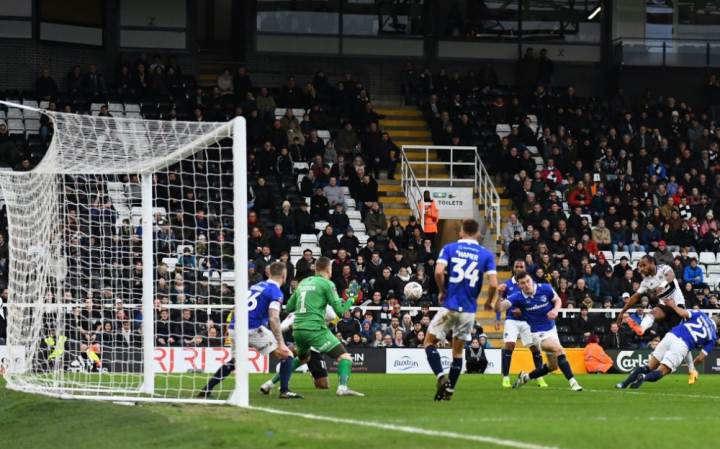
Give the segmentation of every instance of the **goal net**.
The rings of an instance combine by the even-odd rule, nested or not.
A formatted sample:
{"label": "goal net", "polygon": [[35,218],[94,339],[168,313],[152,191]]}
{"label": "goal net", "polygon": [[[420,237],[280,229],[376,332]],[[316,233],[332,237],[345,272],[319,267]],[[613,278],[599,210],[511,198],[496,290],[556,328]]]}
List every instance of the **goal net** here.
{"label": "goal net", "polygon": [[[236,304],[240,312],[248,307],[238,300],[247,285],[247,201],[245,163],[245,123],[242,118],[226,123],[155,121],[39,111],[50,119],[55,127],[51,143],[41,163],[28,171],[0,172],[0,184],[7,209],[9,242],[7,321],[9,326],[4,375],[9,389],[65,397],[143,401],[211,401],[196,397],[214,371],[232,358],[248,360],[246,340],[229,344],[226,321]],[[240,363],[236,374],[213,390],[215,400],[247,405],[247,369]],[[246,336],[246,313],[238,313],[238,338]]]}

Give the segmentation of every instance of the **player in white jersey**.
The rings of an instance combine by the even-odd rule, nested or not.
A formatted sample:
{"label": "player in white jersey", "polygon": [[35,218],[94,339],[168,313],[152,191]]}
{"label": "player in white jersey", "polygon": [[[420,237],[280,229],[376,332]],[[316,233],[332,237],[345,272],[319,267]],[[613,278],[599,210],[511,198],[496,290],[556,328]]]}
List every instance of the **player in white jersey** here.
{"label": "player in white jersey", "polygon": [[[317,389],[329,389],[329,382],[326,363],[323,355],[314,348],[311,348],[311,354],[310,359],[307,363],[308,368]],[[292,330],[296,313],[290,313],[282,322],[280,328],[284,336],[289,336],[288,340],[292,340]],[[263,394],[270,394],[273,388],[280,378],[279,371],[274,377],[263,384],[260,389]],[[333,321],[338,317],[331,305],[327,305],[325,315],[326,323]],[[294,344],[289,343],[288,346],[296,357],[296,349]]]}
{"label": "player in white jersey", "polygon": [[[656,264],[654,257],[645,254],[638,264],[638,268],[644,279],[636,293],[632,295],[617,318],[618,327],[622,322],[622,318],[625,312],[636,305],[643,296],[647,296],[651,303],[657,301],[651,312],[644,315],[641,323],[636,323],[632,319],[628,319],[628,325],[641,337],[655,322],[662,323],[670,330],[680,324],[684,319],[673,308],[665,305],[665,299],[672,299],[677,307],[685,309],[685,300],[672,268],[666,265]],[[692,354],[688,353],[686,359],[689,372],[689,384],[692,385],[698,381],[698,373],[692,361]]]}

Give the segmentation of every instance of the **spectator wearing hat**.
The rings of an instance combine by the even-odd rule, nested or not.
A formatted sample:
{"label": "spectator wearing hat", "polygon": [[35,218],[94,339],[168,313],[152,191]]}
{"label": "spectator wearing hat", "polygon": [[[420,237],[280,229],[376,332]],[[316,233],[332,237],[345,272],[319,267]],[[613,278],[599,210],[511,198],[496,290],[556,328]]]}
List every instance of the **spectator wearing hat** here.
{"label": "spectator wearing hat", "polygon": [[258,272],[255,263],[249,261],[248,266],[248,286],[251,286],[263,281],[263,277],[261,273]]}
{"label": "spectator wearing hat", "polygon": [[[412,216],[409,216],[408,221],[408,225],[405,226],[405,237],[408,242],[415,237],[415,231],[416,229],[420,231],[420,236],[422,239],[423,233],[423,229],[417,221],[416,217]],[[421,244],[417,245],[421,247]]]}
{"label": "spectator wearing hat", "polygon": [[701,223],[700,228],[700,235],[704,237],[707,232],[712,229],[713,230],[718,231],[719,227],[718,221],[714,219],[714,215],[711,209],[705,215],[705,220]]}
{"label": "spectator wearing hat", "polygon": [[613,268],[608,264],[600,280],[600,297],[604,300],[610,299],[614,304],[620,304],[623,291],[622,292],[619,279],[615,277]]}
{"label": "spectator wearing hat", "polygon": [[625,273],[628,269],[632,270],[629,264],[629,260],[627,256],[622,256],[618,262],[614,265],[613,270],[613,276],[619,280],[623,279],[625,277]]}
{"label": "spectator wearing hat", "polygon": [[[590,334],[587,338],[587,343],[583,352],[586,368],[589,374],[621,374],[624,373],[614,366],[612,358],[608,356],[599,344],[599,337],[595,334]],[[622,347],[618,337],[618,347]],[[617,331],[617,324],[613,323],[616,329]],[[614,344],[611,340],[610,345]]]}
{"label": "spectator wearing hat", "polygon": [[674,256],[672,252],[667,249],[666,241],[660,240],[658,243],[657,249],[654,254],[655,260],[656,258],[657,263],[663,264],[669,266],[673,265]]}
{"label": "spectator wearing hat", "polygon": [[306,202],[302,202],[299,209],[296,209],[293,213],[296,234],[316,234],[315,223],[312,216],[309,211],[309,207]]}
{"label": "spectator wearing hat", "polygon": [[704,281],[704,277],[703,273],[701,269],[698,265],[697,259],[693,257],[690,260],[690,265],[685,268],[683,278],[685,282],[692,283],[695,289],[699,289],[708,288],[708,285]]}
{"label": "spectator wearing hat", "polygon": [[276,224],[280,224],[285,232],[291,234],[295,233],[295,215],[291,209],[291,205],[289,201],[284,201],[281,206],[281,210],[277,212],[275,220]]}

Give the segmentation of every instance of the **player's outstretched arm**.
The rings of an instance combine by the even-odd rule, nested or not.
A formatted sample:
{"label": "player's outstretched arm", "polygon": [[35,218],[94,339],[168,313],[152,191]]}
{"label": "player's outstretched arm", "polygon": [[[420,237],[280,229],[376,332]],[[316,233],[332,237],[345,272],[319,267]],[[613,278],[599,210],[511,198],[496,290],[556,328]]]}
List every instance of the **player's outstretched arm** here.
{"label": "player's outstretched arm", "polygon": [[666,298],[664,301],[665,305],[671,307],[678,315],[684,319],[687,319],[691,317],[691,311],[678,307],[673,298]]}
{"label": "player's outstretched arm", "polygon": [[556,294],[555,295],[553,299],[554,304],[554,308],[549,312],[548,313],[548,319],[553,320],[557,317],[562,306],[562,301],[560,297]]}
{"label": "player's outstretched arm", "polygon": [[334,288],[325,288],[327,302],[332,308],[336,312],[337,316],[341,316],[348,310],[353,306],[354,301],[350,299],[344,303],[337,293]]}
{"label": "player's outstretched arm", "polygon": [[617,324],[620,325],[622,321],[622,318],[625,312],[634,306],[638,303],[642,295],[643,294],[638,291],[630,297],[628,301],[625,305],[622,310],[619,314],[616,320]]}
{"label": "player's outstretched arm", "polygon": [[502,298],[498,296],[495,300],[494,304],[494,308],[493,306],[495,312],[501,312],[506,310],[512,307],[512,303],[508,300],[507,299],[503,300]]}

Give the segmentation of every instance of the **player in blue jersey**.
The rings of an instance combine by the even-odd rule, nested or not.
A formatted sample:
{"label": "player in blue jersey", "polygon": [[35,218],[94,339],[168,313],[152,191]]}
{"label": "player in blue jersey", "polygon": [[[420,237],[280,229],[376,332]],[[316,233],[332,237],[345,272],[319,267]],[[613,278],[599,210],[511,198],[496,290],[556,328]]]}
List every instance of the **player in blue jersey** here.
{"label": "player in blue jersey", "polygon": [[[479,223],[473,219],[463,220],[458,242],[446,245],[442,249],[436,262],[435,278],[440,289],[438,300],[442,306],[429,325],[425,341],[425,349],[429,364],[438,379],[435,401],[450,400],[462,368],[465,343],[471,339],[471,332],[473,327],[484,276],[487,275],[489,282],[487,309],[492,303],[497,287],[497,275],[494,255],[479,244]],[[445,375],[436,345],[439,340],[445,340],[447,334],[451,329],[453,338],[452,347],[453,359],[448,376]],[[449,274],[449,282],[445,292],[445,268]]]}
{"label": "player in blue jersey", "polygon": [[562,346],[560,343],[554,321],[562,304],[560,299],[549,284],[536,284],[527,272],[520,272],[514,276],[521,290],[504,299],[497,297],[494,306],[495,312],[500,312],[516,307],[521,310],[525,319],[530,327],[533,344],[546,352],[548,362],[530,373],[520,372],[517,380],[512,389],[517,389],[531,380],[541,377],[559,368],[568,380],[573,391],[582,391],[582,387],[578,383],[575,378]]}
{"label": "player in blue jersey", "polygon": [[702,348],[702,352],[694,359],[693,364],[697,367],[714,347],[717,339],[717,328],[720,324],[720,316],[716,315],[710,318],[701,311],[693,310],[687,310],[678,306],[672,298],[664,298],[664,305],[670,308],[684,320],[669,331],[658,345],[652,354],[648,364],[637,369],[623,382],[616,385],[616,388],[638,388],[645,382],[656,382],[677,369],[691,351],[696,348]]}
{"label": "player in blue jersey", "polygon": [[[502,386],[505,388],[511,388],[509,373],[513,353],[519,336],[523,344],[529,348],[532,354],[535,368],[541,368],[543,363],[542,354],[538,347],[533,344],[530,327],[523,316],[521,311],[517,307],[506,310],[503,340],[504,346],[501,364],[503,379]],[[515,277],[519,273],[525,271],[525,262],[519,258],[513,265],[513,276],[498,287],[498,292],[504,300],[521,289],[520,288]],[[496,313],[495,329],[500,330],[501,313]],[[537,387],[549,387],[541,376],[537,381]]]}
{"label": "player in blue jersey", "polygon": [[[281,385],[279,397],[283,399],[300,399],[304,397],[289,390],[289,383],[293,368],[293,358],[291,350],[286,346],[282,334],[281,325],[279,317],[283,300],[283,294],[279,287],[285,283],[287,273],[285,263],[276,262],[269,265],[269,279],[249,287],[248,298],[248,324],[249,330],[248,345],[258,351],[261,355],[265,356],[271,353],[281,360],[280,369],[280,377]],[[232,373],[235,368],[235,358],[220,368],[197,396],[210,399],[212,389]],[[233,344],[232,353],[235,354],[235,320],[233,316],[229,326],[229,333]],[[270,326],[270,331],[265,325]]]}

